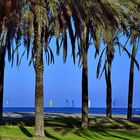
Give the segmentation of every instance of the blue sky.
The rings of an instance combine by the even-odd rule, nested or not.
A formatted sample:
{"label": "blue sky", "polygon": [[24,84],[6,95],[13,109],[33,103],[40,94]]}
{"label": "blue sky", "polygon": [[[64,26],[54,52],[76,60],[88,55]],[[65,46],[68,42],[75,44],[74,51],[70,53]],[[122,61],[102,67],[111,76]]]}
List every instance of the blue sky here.
{"label": "blue sky", "polygon": [[[49,65],[50,66],[45,65],[44,74],[44,86],[45,102],[44,100],[45,107],[49,107],[49,100],[52,99],[53,101],[53,107],[66,107],[66,99],[68,99],[70,103],[70,106],[72,106],[72,99],[75,103],[75,107],[81,107],[81,69],[77,65],[73,65],[71,54],[71,50],[69,50],[68,56],[66,64],[63,64],[62,56],[55,56],[55,64]],[[26,57],[24,57],[21,64],[18,69],[15,64],[13,68],[6,60],[5,71],[5,76],[4,99],[4,107],[34,107],[34,95],[35,79],[35,75],[34,70],[32,66],[28,67],[29,61],[26,60]],[[130,60],[124,51],[120,57],[117,47],[115,47],[115,55],[112,68],[112,88],[113,99],[116,103],[115,107],[122,107],[127,108],[128,84],[129,72]],[[92,45],[89,50],[89,55],[88,59],[89,63],[89,98],[91,103],[91,107],[106,107],[106,88],[104,76],[100,80],[96,78],[96,70],[98,58],[94,59],[95,48]],[[134,96],[134,100],[133,107],[140,107],[140,90],[139,86],[140,80],[140,72],[135,67]],[[137,60],[140,60],[140,51],[138,50]],[[55,55],[55,47],[52,42],[52,47]],[[132,47],[128,44],[128,48],[131,52]],[[7,99],[9,102],[8,106],[6,103]],[[101,49],[104,47],[102,45]],[[123,43],[123,38],[122,41]]]}

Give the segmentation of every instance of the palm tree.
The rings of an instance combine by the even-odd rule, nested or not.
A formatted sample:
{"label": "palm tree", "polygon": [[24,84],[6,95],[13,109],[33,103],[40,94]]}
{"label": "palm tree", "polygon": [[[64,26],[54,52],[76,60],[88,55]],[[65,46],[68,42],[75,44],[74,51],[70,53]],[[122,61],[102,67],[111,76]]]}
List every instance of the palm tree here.
{"label": "palm tree", "polygon": [[[125,43],[125,45],[123,45],[119,42],[117,41],[116,44],[120,47],[118,48],[123,48],[123,49],[127,54],[128,56],[131,60],[130,64],[129,79],[128,97],[128,109],[127,116],[128,120],[130,118],[132,118],[132,109],[133,97],[133,93],[134,77],[134,66],[136,66],[139,71],[139,64],[136,59],[137,50],[138,48],[137,43],[137,39],[138,39],[140,34],[139,33],[138,29],[140,28],[137,25],[132,27],[131,25],[128,29],[127,34],[127,39]],[[131,53],[127,50],[126,45],[127,45],[129,41],[130,41],[133,47],[132,48],[132,53]],[[118,40],[120,39],[116,39]]]}
{"label": "palm tree", "polygon": [[[2,6],[2,1],[0,4],[0,8],[2,12],[1,11],[0,20],[1,28],[0,32],[1,36],[0,39],[1,37],[0,50],[0,120],[2,119],[3,107],[3,95],[4,79],[4,71],[5,55],[5,45],[4,40],[6,32],[5,21],[6,23],[6,16],[10,13],[4,13],[3,10],[4,6],[6,9],[6,5],[5,2]],[[7,10],[8,12],[8,9]]]}
{"label": "palm tree", "polygon": [[89,40],[89,31],[87,27],[85,27],[84,26],[83,35],[80,39],[80,43],[82,51],[82,123],[81,127],[84,129],[88,127],[88,56]]}
{"label": "palm tree", "polygon": [[[35,63],[34,67],[35,71],[35,79],[36,77],[35,84],[35,136],[43,137],[45,136],[44,131],[44,104],[43,79],[44,66],[43,61],[43,49],[41,41],[41,37],[43,25],[43,21],[42,21],[44,14],[46,14],[46,8],[44,13],[42,13],[42,8],[39,2],[32,3],[32,0],[29,6],[29,9],[32,9],[30,10],[26,10],[24,14],[23,15],[25,19],[25,20],[29,20],[26,22],[29,23],[28,26],[28,31],[30,34],[34,34],[34,42],[33,40],[34,47],[34,51],[35,51],[32,57],[35,59]],[[29,39],[31,39],[30,37]],[[28,47],[30,46],[26,46]]]}
{"label": "palm tree", "polygon": [[[132,109],[133,97],[133,93],[134,79],[134,61],[131,57],[130,67],[129,78],[129,82],[128,97],[128,111],[127,116],[128,120],[130,118],[132,118]],[[136,44],[136,40],[134,40],[132,51],[132,55],[135,59],[136,56],[137,50]]]}
{"label": "palm tree", "polygon": [[[116,38],[112,36],[116,33],[113,34],[114,31],[113,30],[111,27],[108,27],[108,30],[104,31],[104,40],[106,44],[104,45],[106,45],[102,52],[101,51],[101,55],[100,55],[97,67],[97,78],[99,78],[102,76],[103,71],[105,75],[106,87],[106,116],[110,118],[112,117],[112,89],[111,74],[112,63],[114,56],[114,42],[113,38]],[[100,76],[100,77],[99,77],[101,64],[102,59],[104,52],[106,52],[105,55],[105,59],[104,66],[102,72]]]}
{"label": "palm tree", "polygon": [[[43,57],[43,51],[45,52],[47,61],[47,64],[53,63],[54,61],[53,53],[49,45],[50,42],[53,36],[59,36],[59,31],[58,12],[57,7],[58,9],[57,2],[55,1],[46,1],[48,2],[41,0],[43,1],[31,1],[31,3],[27,3],[25,6],[25,11],[23,11],[23,15],[22,19],[24,24],[21,26],[22,31],[24,28],[24,34],[26,45],[25,43],[25,48],[27,48],[27,56],[31,48],[32,50],[32,54],[30,62],[30,64],[33,63],[35,71],[35,79],[36,77],[35,84],[35,133],[35,137],[43,137],[45,136],[44,131],[44,101],[43,80],[44,64]],[[33,43],[33,45],[29,45]],[[28,26],[24,26],[24,25],[26,25]]]}
{"label": "palm tree", "polygon": [[3,107],[3,94],[4,80],[4,69],[5,57],[5,53],[4,40],[5,32],[6,32],[4,28],[6,27],[3,25],[3,29],[1,30],[3,30],[1,34],[1,38],[0,51],[0,121],[2,119]]}
{"label": "palm tree", "polygon": [[113,31],[111,28],[109,32],[107,31],[105,35],[107,35],[107,41],[106,39],[107,45],[106,51],[107,63],[107,69],[105,65],[105,71],[106,87],[106,113],[107,117],[111,118],[112,116],[112,88],[111,77],[111,73],[112,63],[114,56],[114,51],[113,36]]}
{"label": "palm tree", "polygon": [[17,8],[17,4],[16,1],[8,0],[2,0],[4,1],[0,1],[0,7],[1,11],[0,16],[0,37],[1,41],[0,46],[0,119],[2,119],[3,107],[3,96],[4,80],[4,69],[5,61],[5,57],[6,49],[8,52],[8,58],[10,61],[11,57],[11,51],[10,46],[12,42],[13,41],[11,41],[14,36],[15,31],[15,27],[17,23],[16,20],[13,20],[12,16],[14,16],[14,11],[16,14],[17,10],[16,12]]}
{"label": "palm tree", "polygon": [[[140,25],[139,18],[140,20],[139,9],[139,3],[140,1],[138,1],[134,3],[136,4],[134,5],[133,6],[133,10],[129,13],[128,14],[131,22],[130,23],[130,41],[133,47],[132,49],[132,53],[131,56],[132,54],[130,65],[129,76],[129,80],[128,95],[128,109],[127,116],[128,120],[130,118],[132,118],[132,113],[133,99],[133,95],[134,79],[134,65],[136,61],[135,62],[138,46],[139,42],[138,41],[140,37]],[[139,65],[140,64],[136,63],[137,68],[139,69]]]}
{"label": "palm tree", "polygon": [[35,41],[34,39],[34,44],[36,48],[35,66],[34,68],[35,68],[36,81],[35,84],[35,136],[45,136],[44,131],[44,104],[43,89],[44,91],[43,86],[43,74],[44,70],[43,57],[43,49],[41,45],[41,34],[42,30],[41,23],[39,22],[37,22],[37,16],[35,12],[34,14],[34,33],[35,37],[34,35]]}
{"label": "palm tree", "polygon": [[132,51],[132,55],[130,65],[129,77],[129,81],[128,96],[128,111],[127,116],[128,120],[130,118],[132,118],[132,110],[133,98],[133,94],[134,80],[134,66],[135,62],[134,60],[136,59],[137,49],[138,49],[137,46],[137,37],[140,36],[140,34],[138,30],[136,29],[138,28],[133,28],[132,26],[132,34],[131,41],[133,46]]}
{"label": "palm tree", "polygon": [[[128,119],[132,117],[132,110],[133,98],[133,94],[134,78],[134,63],[137,67],[139,71],[139,65],[136,59],[137,49],[137,39],[138,39],[140,35],[139,30],[139,21],[140,17],[139,12],[139,4],[140,0],[136,1],[131,0],[127,2],[124,2],[126,1],[120,2],[126,10],[124,10],[124,12],[125,16],[122,16],[124,21],[126,22],[122,26],[126,35],[128,39],[125,45],[123,47],[123,51],[124,49],[125,51],[131,59],[130,66],[129,74],[129,78],[128,95],[128,108],[127,117]],[[132,49],[132,53],[128,53],[130,52],[124,47],[128,44],[127,43],[130,39],[130,41],[133,47]],[[120,43],[118,44],[121,46],[122,46]],[[130,8],[125,8],[128,7]]]}
{"label": "palm tree", "polygon": [[[54,61],[53,53],[49,45],[50,42],[53,36],[55,36],[57,40],[56,43],[58,51],[61,45],[62,44],[63,44],[64,52],[64,56],[63,54],[64,61],[66,61],[67,51],[67,44],[66,23],[67,21],[67,26],[72,37],[72,26],[70,22],[70,14],[66,15],[59,11],[65,8],[63,3],[60,3],[56,1],[44,1],[30,0],[30,2],[26,3],[23,6],[21,22],[22,23],[20,27],[18,29],[20,37],[22,35],[24,39],[25,51],[24,51],[20,60],[19,63],[20,64],[22,58],[25,53],[26,49],[27,51],[27,58],[28,58],[30,50],[32,50],[30,64],[33,63],[35,71],[36,80],[35,81],[35,136],[40,137],[41,137],[45,136],[44,131],[44,105],[43,78],[44,66],[43,55],[43,51],[45,51],[46,56],[47,64],[53,63]],[[70,38],[72,43],[74,37]],[[74,50],[74,43],[73,46],[73,54],[75,53]],[[61,38],[61,44],[58,43]],[[66,21],[63,20],[65,19]]]}
{"label": "palm tree", "polygon": [[[111,74],[111,69],[112,65],[113,55],[111,54],[107,54],[107,69],[105,65],[105,73],[106,87],[106,116],[110,118],[112,118],[112,89]],[[109,53],[108,51],[107,53]],[[108,50],[108,47],[107,48]]]}
{"label": "palm tree", "polygon": [[[89,39],[88,41],[89,35],[89,31],[87,34],[86,31],[88,28],[84,26],[82,28],[81,20],[79,20],[80,18],[77,12],[79,11],[78,7],[75,7],[75,3],[74,1],[70,1],[64,2],[63,1],[59,3],[60,7],[58,16],[59,20],[59,28],[62,35],[62,39],[59,35],[57,38],[57,53],[58,55],[61,47],[59,44],[59,40],[61,39],[61,45],[63,44],[63,57],[64,63],[66,62],[67,54],[67,30],[69,31],[69,35],[71,42],[72,53],[74,65],[75,63],[75,56],[76,51],[75,47],[76,39],[78,40],[76,41],[81,43],[79,45],[79,64],[82,60],[83,65],[82,66],[82,103],[82,121],[83,119],[82,127],[85,128],[83,127],[87,128],[88,120],[88,63],[87,59],[88,53]],[[72,17],[73,18],[74,26],[76,27],[73,27],[72,22]],[[82,51],[80,51],[81,50],[82,48]],[[83,54],[82,52],[83,50]]]}
{"label": "palm tree", "polygon": [[4,80],[4,67],[5,63],[4,65],[5,61],[5,52],[4,43],[1,43],[0,52],[0,121],[2,119],[3,107],[3,94]]}

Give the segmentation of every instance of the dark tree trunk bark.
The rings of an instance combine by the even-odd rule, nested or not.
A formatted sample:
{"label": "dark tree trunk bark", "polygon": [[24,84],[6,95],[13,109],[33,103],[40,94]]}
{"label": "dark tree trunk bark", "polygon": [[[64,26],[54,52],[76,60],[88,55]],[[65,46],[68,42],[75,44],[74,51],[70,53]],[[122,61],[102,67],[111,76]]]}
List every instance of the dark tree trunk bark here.
{"label": "dark tree trunk bark", "polygon": [[111,118],[112,118],[112,90],[111,75],[112,63],[114,55],[114,51],[113,44],[109,44],[107,48],[107,69],[105,65],[105,73],[106,87],[106,117]]}
{"label": "dark tree trunk bark", "polygon": [[2,120],[3,106],[3,98],[4,90],[3,92],[4,88],[4,72],[5,58],[5,50],[3,46],[1,49],[0,47],[0,120]]}
{"label": "dark tree trunk bark", "polygon": [[106,112],[107,117],[111,118],[112,116],[112,91],[111,78],[111,68],[109,68],[109,65],[111,66],[111,64],[109,64],[108,66],[108,70],[107,79],[105,80],[107,80],[106,84],[107,82],[107,86],[106,93],[107,91],[106,98],[106,109],[107,107]]}
{"label": "dark tree trunk bark", "polygon": [[3,106],[3,101],[4,87],[4,73],[5,59],[5,48],[4,39],[6,31],[5,25],[3,23],[1,36],[0,49],[0,120],[2,120]]}
{"label": "dark tree trunk bark", "polygon": [[43,57],[43,50],[41,44],[41,28],[40,24],[36,22],[36,18],[34,22],[35,36],[35,44],[36,52],[35,73],[36,77],[35,90],[35,137],[43,137],[45,136],[44,131],[44,96],[43,91],[44,93],[43,88],[43,74],[44,70]]}
{"label": "dark tree trunk bark", "polygon": [[[88,128],[88,56],[89,40],[89,32],[88,28],[85,27],[84,30],[85,34],[85,38],[83,39],[81,39],[82,46],[83,52],[83,58],[82,73],[82,123],[81,128],[84,129]],[[84,43],[83,41],[84,39]]]}
{"label": "dark tree trunk bark", "polygon": [[127,116],[128,120],[130,118],[132,118],[132,111],[133,97],[133,92],[134,78],[134,60],[136,57],[137,48],[136,47],[136,43],[134,43],[132,51],[132,57],[134,58],[131,58],[130,70],[129,75],[129,82],[128,97],[128,109]]}
{"label": "dark tree trunk bark", "polygon": [[82,126],[80,126],[84,129],[86,129],[88,126],[88,64],[87,51],[84,55],[84,59],[82,71]]}

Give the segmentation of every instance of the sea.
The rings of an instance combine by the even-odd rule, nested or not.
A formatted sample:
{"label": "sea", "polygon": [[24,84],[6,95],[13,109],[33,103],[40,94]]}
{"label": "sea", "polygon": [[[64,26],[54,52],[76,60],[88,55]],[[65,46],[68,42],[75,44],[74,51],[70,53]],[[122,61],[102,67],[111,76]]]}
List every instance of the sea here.
{"label": "sea", "polygon": [[[82,109],[77,107],[53,107],[49,108],[51,107],[46,107],[45,109],[44,107],[44,112],[49,113],[59,113],[74,114],[81,113],[82,111]],[[35,110],[35,108],[31,107],[4,107],[3,111],[6,112],[34,112]],[[89,110],[88,110],[90,114],[105,114],[106,112],[106,108],[89,108]],[[127,108],[113,108],[112,110],[112,114],[121,114],[123,115],[127,114]],[[133,108],[133,115],[140,115],[140,108]]]}

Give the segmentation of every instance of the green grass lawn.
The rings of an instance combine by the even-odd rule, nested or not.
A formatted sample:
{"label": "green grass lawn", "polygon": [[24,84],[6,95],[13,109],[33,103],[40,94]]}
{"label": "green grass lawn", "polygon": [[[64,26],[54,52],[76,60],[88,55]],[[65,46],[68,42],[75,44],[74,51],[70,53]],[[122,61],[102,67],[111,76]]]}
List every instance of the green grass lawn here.
{"label": "green grass lawn", "polygon": [[[89,128],[86,130],[81,130],[80,127],[81,121],[79,117],[74,118],[70,117],[71,118],[50,118],[45,120],[45,132],[46,138],[43,139],[54,140],[102,140],[100,139],[107,140],[140,140],[140,121],[129,121],[125,119],[116,119],[118,118],[113,119],[109,119],[104,117],[102,118],[95,117],[95,118],[89,120]],[[33,139],[34,129],[34,123],[33,119],[28,120],[21,121],[21,120],[12,121],[14,120],[4,121],[0,122],[0,140],[26,140],[35,139],[34,137]],[[40,140],[42,139],[37,139]]]}

